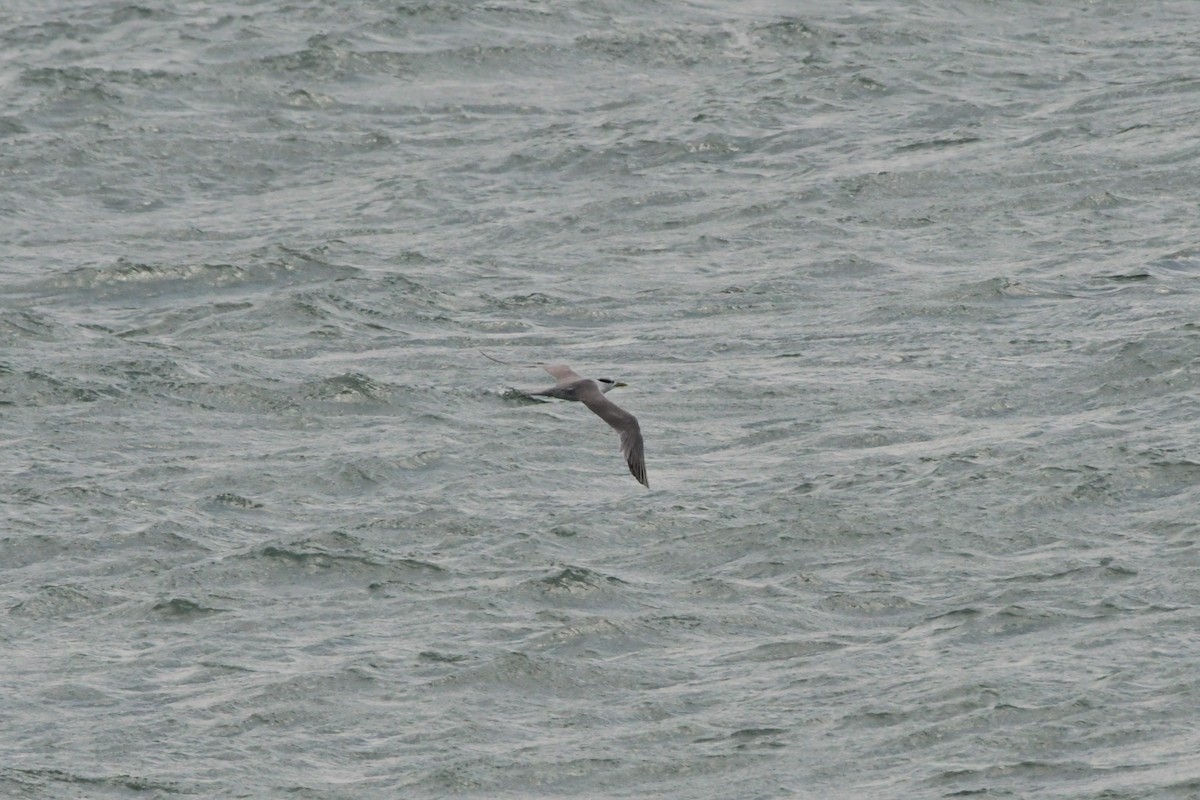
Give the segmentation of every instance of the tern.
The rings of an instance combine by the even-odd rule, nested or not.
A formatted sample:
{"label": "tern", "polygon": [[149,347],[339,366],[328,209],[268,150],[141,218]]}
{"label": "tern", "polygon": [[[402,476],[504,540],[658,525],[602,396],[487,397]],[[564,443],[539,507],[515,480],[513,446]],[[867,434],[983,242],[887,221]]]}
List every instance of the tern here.
{"label": "tern", "polygon": [[540,367],[556,379],[556,385],[546,390],[531,393],[532,396],[547,397],[581,402],[618,432],[620,439],[620,449],[625,458],[631,473],[640,483],[649,488],[644,457],[644,443],[637,418],[603,396],[612,389],[627,385],[609,378],[585,379],[566,365],[557,364],[514,365],[480,352],[492,361],[513,366]]}

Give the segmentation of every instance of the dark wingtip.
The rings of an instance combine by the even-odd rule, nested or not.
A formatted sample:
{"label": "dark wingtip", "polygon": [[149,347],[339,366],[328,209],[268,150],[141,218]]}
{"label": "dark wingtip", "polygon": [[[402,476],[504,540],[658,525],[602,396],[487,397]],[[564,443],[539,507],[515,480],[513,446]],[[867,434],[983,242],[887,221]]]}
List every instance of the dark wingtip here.
{"label": "dark wingtip", "polygon": [[630,465],[630,471],[637,481],[647,488],[649,488],[648,478],[644,470],[644,468],[641,470],[636,469],[634,465]]}

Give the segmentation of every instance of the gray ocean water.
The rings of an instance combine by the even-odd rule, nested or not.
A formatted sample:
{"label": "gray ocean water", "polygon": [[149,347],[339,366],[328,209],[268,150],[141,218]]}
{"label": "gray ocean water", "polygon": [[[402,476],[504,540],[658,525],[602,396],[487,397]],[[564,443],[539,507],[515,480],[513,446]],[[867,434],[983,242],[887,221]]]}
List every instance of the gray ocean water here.
{"label": "gray ocean water", "polygon": [[[1194,2],[645,2],[629,0],[131,2],[10,2],[0,21],[0,798],[1104,798],[1200,798],[1200,443],[1200,241],[1200,22]],[[487,361],[479,350],[515,364],[557,362],[630,384],[609,395],[642,421],[651,489],[629,476],[611,430],[579,404],[534,402],[520,393],[551,385],[541,370]]]}

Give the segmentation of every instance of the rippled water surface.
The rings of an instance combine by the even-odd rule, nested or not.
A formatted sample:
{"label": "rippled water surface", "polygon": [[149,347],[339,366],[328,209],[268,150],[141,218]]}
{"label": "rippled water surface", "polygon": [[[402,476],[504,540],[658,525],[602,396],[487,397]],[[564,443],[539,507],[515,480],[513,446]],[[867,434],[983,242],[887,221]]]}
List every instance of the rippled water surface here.
{"label": "rippled water surface", "polygon": [[[191,2],[139,5],[59,0],[0,14],[0,674],[0,796],[16,798],[274,797],[303,798],[1194,798],[1200,794],[1198,434],[1200,28],[1193,3],[785,2]],[[628,475],[612,431],[580,404],[535,402],[524,393],[551,385],[541,361],[629,383],[609,396],[642,421],[651,489]]]}

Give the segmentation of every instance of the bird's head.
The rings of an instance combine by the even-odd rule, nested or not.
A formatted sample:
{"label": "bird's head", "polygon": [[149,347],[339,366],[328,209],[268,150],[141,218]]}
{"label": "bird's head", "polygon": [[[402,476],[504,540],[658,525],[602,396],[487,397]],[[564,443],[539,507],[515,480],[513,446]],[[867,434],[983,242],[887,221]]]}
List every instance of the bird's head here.
{"label": "bird's head", "polygon": [[627,386],[627,384],[607,378],[599,378],[595,381],[601,389],[602,393],[606,393],[614,388],[623,387]]}

